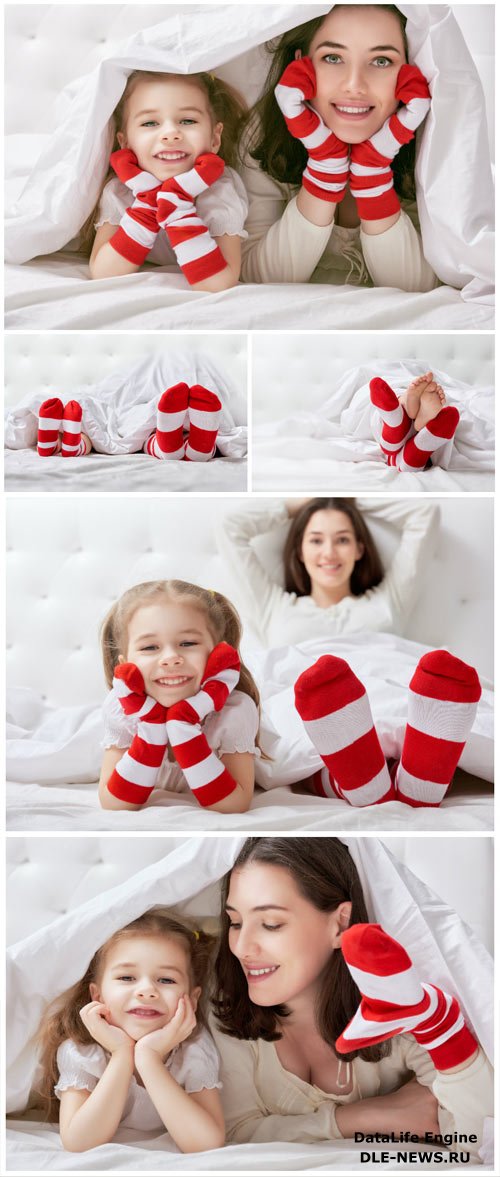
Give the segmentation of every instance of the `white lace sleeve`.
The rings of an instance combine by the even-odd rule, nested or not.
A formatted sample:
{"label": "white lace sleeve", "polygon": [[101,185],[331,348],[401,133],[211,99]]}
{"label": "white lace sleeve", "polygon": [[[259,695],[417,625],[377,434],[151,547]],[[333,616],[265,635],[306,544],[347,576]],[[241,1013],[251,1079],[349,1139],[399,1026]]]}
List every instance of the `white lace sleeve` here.
{"label": "white lace sleeve", "polygon": [[105,186],[101,196],[96,220],[93,225],[96,229],[107,223],[118,226],[126,209],[132,202],[132,195],[129,189],[116,177],[112,177]]}
{"label": "white lace sleeve", "polygon": [[226,167],[222,177],[196,199],[196,208],[204,223],[214,238],[226,235],[238,236],[245,239],[247,234],[243,227],[245,223],[248,211],[248,200],[242,180],[234,170]]}
{"label": "white lace sleeve", "polygon": [[234,691],[228,698],[221,712],[209,716],[205,722],[204,729],[208,741],[211,747],[219,756],[238,752],[259,755],[256,743],[259,726],[259,716],[257,707],[249,696],[239,691]]}
{"label": "white lace sleeve", "polygon": [[172,1075],[183,1089],[188,1093],[200,1091],[204,1089],[223,1088],[219,1078],[220,1061],[217,1049],[209,1032],[203,1026],[194,1039],[188,1039],[171,1055],[166,1064]]}
{"label": "white lace sleeve", "polygon": [[114,692],[110,691],[103,704],[102,713],[104,728],[104,737],[102,743],[104,749],[114,747],[129,749],[137,726],[132,717],[126,717]]}
{"label": "white lace sleeve", "polygon": [[97,1044],[78,1044],[68,1038],[59,1047],[57,1053],[57,1066],[59,1074],[58,1082],[54,1089],[55,1094],[59,1099],[62,1092],[71,1088],[93,1091],[99,1079],[105,1071],[107,1064],[107,1059],[104,1050]]}

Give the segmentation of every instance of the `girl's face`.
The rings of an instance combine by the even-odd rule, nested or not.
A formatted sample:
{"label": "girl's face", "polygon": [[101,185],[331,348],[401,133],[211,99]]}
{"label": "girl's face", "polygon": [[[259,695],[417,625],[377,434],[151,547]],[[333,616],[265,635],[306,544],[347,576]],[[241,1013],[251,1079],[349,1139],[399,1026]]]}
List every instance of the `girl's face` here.
{"label": "girl's face", "polygon": [[376,6],[353,6],[335,7],[325,19],[312,40],[309,51],[316,72],[317,92],[312,104],[330,130],[346,143],[361,143],[380,129],[386,120],[398,107],[395,90],[398,73],[406,59],[402,30],[397,16]]}
{"label": "girl's face", "polygon": [[195,1009],[201,992],[200,988],[192,988],[187,952],[181,942],[165,935],[143,937],[137,936],[123,937],[106,952],[104,967],[99,983],[90,983],[91,1000],[102,1002],[107,1007],[109,1023],[120,1028],[136,1041],[152,1031],[164,1027],[174,1017],[180,997],[189,993]]}
{"label": "girl's face", "polygon": [[139,606],[130,620],[128,630],[128,643],[126,657],[120,656],[119,662],[132,662],[139,668],[143,676],[147,694],[166,707],[195,695],[200,688],[208,657],[215,644],[209,631],[203,612],[186,601],[174,601],[164,598],[154,604]]}
{"label": "girl's face", "polygon": [[205,92],[196,82],[185,79],[172,78],[155,81],[146,79],[137,83],[126,103],[124,128],[117,136],[120,146],[130,148],[134,151],[140,167],[154,176],[161,182],[191,170],[200,154],[207,152],[217,152],[221,143],[222,123],[214,125]]}
{"label": "girl's face", "polygon": [[350,519],[344,512],[329,508],[324,510],[319,510],[311,516],[304,531],[300,556],[309,575],[313,592],[315,587],[343,595],[347,595],[350,590],[350,579],[356,563],[363,556],[364,547],[356,538],[353,526]]}
{"label": "girl's face", "polygon": [[302,896],[291,874],[283,867],[254,862],[232,872],[228,897],[227,910],[230,920],[229,947],[240,963],[247,981],[250,1000],[257,1005],[272,1006],[284,1003],[293,1006],[294,1002],[315,999],[322,973],[334,950],[339,947],[341,934],[348,924],[351,905],[348,901],[329,914],[322,912]]}

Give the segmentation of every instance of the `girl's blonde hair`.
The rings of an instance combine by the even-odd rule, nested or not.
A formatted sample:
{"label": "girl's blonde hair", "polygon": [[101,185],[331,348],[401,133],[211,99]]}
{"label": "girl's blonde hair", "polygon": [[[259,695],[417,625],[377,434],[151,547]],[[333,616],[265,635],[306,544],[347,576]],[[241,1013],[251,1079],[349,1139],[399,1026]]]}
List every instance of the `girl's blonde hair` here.
{"label": "girl's blonde hair", "polygon": [[[164,80],[181,80],[195,83],[206,96],[213,123],[223,123],[223,128],[219,154],[228,166],[236,168],[238,160],[238,145],[241,126],[246,116],[247,104],[237,90],[211,73],[203,72],[187,75],[179,75],[149,71],[135,70],[129,76],[123,93],[113,113],[112,119],[114,131],[112,153],[120,148],[117,135],[125,129],[127,110],[127,103],[138,83],[146,79],[153,81]],[[98,211],[102,192],[109,180],[115,176],[114,170],[109,167],[104,180],[98,202],[81,230],[81,249],[90,254],[95,234],[94,224]]]}
{"label": "girl's blonde hair", "polygon": [[[59,1118],[59,1101],[53,1092],[59,1077],[57,1062],[57,1050],[67,1038],[81,1045],[94,1044],[95,1041],[81,1019],[80,1011],[90,1000],[90,983],[99,983],[103,974],[107,955],[112,947],[122,939],[132,937],[149,937],[162,936],[179,941],[185,949],[192,989],[205,986],[211,969],[211,960],[217,941],[215,937],[175,918],[166,907],[158,906],[149,910],[132,922],[112,935],[93,956],[83,977],[50,1005],[42,1022],[37,1037],[39,1047],[42,1078],[36,1090],[37,1102],[45,1112],[47,1120],[57,1122]],[[198,1024],[207,1025],[202,992],[196,1015]]]}
{"label": "girl's blonde hair", "polygon": [[[188,582],[173,579],[146,582],[132,587],[112,606],[102,624],[100,637],[105,676],[108,687],[112,688],[114,671],[120,656],[126,656],[129,625],[133,615],[140,606],[154,604],[159,597],[173,601],[187,601],[205,615],[209,631],[215,644],[225,641],[239,652],[242,635],[242,626],[239,616],[231,602],[222,594]],[[258,689],[250,672],[241,661],[239,682],[235,688],[249,696],[260,709],[260,698]]]}

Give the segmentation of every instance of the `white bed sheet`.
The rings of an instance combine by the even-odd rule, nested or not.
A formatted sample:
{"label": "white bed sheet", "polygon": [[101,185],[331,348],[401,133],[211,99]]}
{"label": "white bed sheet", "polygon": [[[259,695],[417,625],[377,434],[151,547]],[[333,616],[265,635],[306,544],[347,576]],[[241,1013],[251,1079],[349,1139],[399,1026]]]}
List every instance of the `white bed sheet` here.
{"label": "white bed sheet", "polygon": [[109,456],[93,452],[90,457],[73,459],[70,463],[59,457],[44,459],[42,472],[39,456],[32,450],[15,451],[5,450],[4,459],[5,491],[45,492],[89,491],[133,492],[137,491],[164,492],[182,491],[195,493],[216,491],[229,493],[247,491],[247,459],[218,457],[206,463],[171,462],[159,461],[144,454],[118,455]]}

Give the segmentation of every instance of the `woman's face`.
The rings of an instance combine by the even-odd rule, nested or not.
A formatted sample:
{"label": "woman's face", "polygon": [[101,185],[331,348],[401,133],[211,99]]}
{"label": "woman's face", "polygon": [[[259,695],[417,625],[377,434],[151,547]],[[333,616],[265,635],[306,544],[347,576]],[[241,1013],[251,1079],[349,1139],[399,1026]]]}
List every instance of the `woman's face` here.
{"label": "woman's face", "polygon": [[319,589],[340,598],[350,593],[350,579],[356,563],[363,555],[364,547],[356,538],[352,522],[344,512],[328,508],[314,513],[308,521],[303,536],[300,557],[310,578],[312,591]]}
{"label": "woman's face", "polygon": [[330,130],[346,143],[361,143],[380,129],[386,120],[398,107],[395,90],[398,73],[406,59],[402,30],[397,16],[376,6],[336,6],[325,19],[311,42],[309,54],[315,68],[317,83],[317,93],[312,104]]}
{"label": "woman's face", "polygon": [[351,904],[347,902],[340,905],[333,913],[323,913],[302,896],[291,874],[283,867],[254,862],[232,872],[226,910],[230,918],[229,949],[239,960],[247,983],[250,1000],[257,1005],[272,1006],[284,1003],[292,1005],[299,999],[314,1001],[321,975],[334,950],[339,947],[341,933],[348,924]]}

